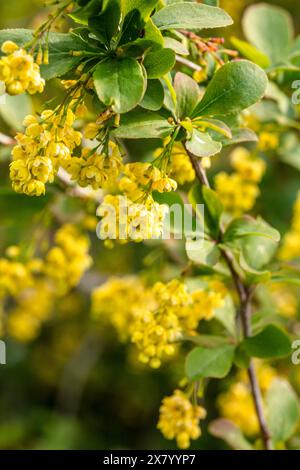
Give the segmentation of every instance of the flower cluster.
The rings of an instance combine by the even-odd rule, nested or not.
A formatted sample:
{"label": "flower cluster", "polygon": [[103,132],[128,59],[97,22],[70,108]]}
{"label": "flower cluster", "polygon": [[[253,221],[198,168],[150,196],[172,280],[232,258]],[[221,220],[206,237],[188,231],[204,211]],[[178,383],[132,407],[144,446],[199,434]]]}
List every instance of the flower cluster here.
{"label": "flower cluster", "polygon": [[195,172],[188,156],[183,147],[182,143],[175,143],[172,149],[170,169],[169,173],[172,178],[180,185],[187,183],[193,182],[195,179]]}
{"label": "flower cluster", "polygon": [[124,175],[119,184],[120,190],[129,198],[133,201],[137,201],[143,199],[154,190],[162,193],[176,190],[177,186],[176,182],[167,176],[164,176],[158,168],[149,163],[136,162],[125,165],[124,171]]}
{"label": "flower cluster", "polygon": [[99,207],[97,213],[102,219],[99,225],[98,236],[104,240],[118,240],[122,243],[129,241],[140,242],[144,240],[157,239],[162,237],[164,228],[164,221],[169,209],[165,205],[161,205],[154,201],[152,195],[152,191],[167,192],[175,190],[177,186],[176,182],[167,176],[164,176],[160,170],[149,163],[136,162],[126,164],[123,168],[123,175],[118,184],[119,190],[124,194],[114,195],[107,194]]}
{"label": "flower cluster", "polygon": [[40,93],[44,91],[45,81],[40,75],[39,65],[34,62],[34,58],[23,49],[19,48],[18,45],[11,41],[5,41],[1,48],[2,52],[6,55],[0,59],[0,80],[5,83],[7,93],[11,95],[18,95],[26,91],[31,94]]}
{"label": "flower cluster", "polygon": [[[55,234],[56,245],[46,253],[45,258],[27,257],[23,258],[19,247],[15,246],[9,247],[6,251],[6,258],[0,258],[0,325],[1,335],[3,329],[12,337],[22,342],[27,342],[36,338],[43,324],[49,317],[52,312],[54,303],[79,283],[81,277],[90,265],[91,260],[88,254],[89,242],[86,236],[81,233],[74,225],[65,224]],[[2,308],[10,308],[5,316],[6,320],[3,328]],[[6,298],[11,298],[10,302],[6,302]]]}
{"label": "flower cluster", "polygon": [[173,280],[166,284],[159,282],[155,284],[152,291],[154,297],[155,309],[147,309],[138,316],[132,337],[132,340],[140,351],[139,358],[143,363],[148,363],[151,367],[156,368],[160,367],[162,360],[165,356],[170,356],[175,354],[176,350],[175,343],[181,339],[184,334],[194,334],[200,320],[204,319],[207,320],[212,318],[214,309],[220,307],[223,302],[223,293],[221,294],[220,290],[215,292],[207,292],[201,289],[197,290],[192,293],[188,292],[186,286],[181,282],[177,280]]}
{"label": "flower cluster", "polygon": [[[251,392],[246,373],[243,371],[238,376],[238,381],[233,383],[226,392],[223,392],[218,398],[218,402],[217,402],[221,415],[235,423],[247,436],[255,436],[259,431],[259,425]],[[274,369],[268,365],[257,361],[256,367],[259,384],[264,395],[268,389],[276,376],[276,373]]]}
{"label": "flower cluster", "polygon": [[252,209],[260,192],[258,185],[262,178],[266,168],[265,162],[262,159],[252,156],[245,148],[239,147],[231,153],[231,163],[235,171],[235,172],[230,175],[225,172],[218,173],[215,178],[215,188],[221,200],[226,211],[237,216]]}
{"label": "flower cluster", "polygon": [[142,311],[153,304],[153,296],[151,290],[145,286],[141,279],[134,277],[128,277],[124,278],[112,278],[92,292],[92,317],[105,323],[109,322],[116,330],[120,339],[123,341],[129,340],[133,332],[137,319]]}
{"label": "flower cluster", "polygon": [[45,261],[45,273],[53,282],[59,294],[63,294],[78,284],[83,274],[91,266],[91,259],[88,253],[89,247],[89,241],[87,237],[78,230],[76,226],[70,224],[66,224],[59,229],[55,235],[55,245],[47,254]]}
{"label": "flower cluster", "polygon": [[22,263],[4,258],[0,258],[0,299],[9,296],[14,296],[18,294],[21,290],[32,285],[32,277],[28,269]]}
{"label": "flower cluster", "polygon": [[53,181],[55,175],[60,165],[66,160],[70,158],[74,148],[80,144],[81,140],[81,133],[74,130],[72,126],[75,119],[75,115],[69,107],[65,114],[57,110],[47,110],[43,112],[39,120],[36,116],[28,115],[23,122],[26,129],[25,133],[18,133],[16,137],[17,143],[12,152],[13,160],[10,166],[10,176],[14,190],[32,196],[38,196],[45,193],[45,184]]}
{"label": "flower cluster", "polygon": [[75,157],[65,160],[62,165],[67,172],[71,175],[71,179],[76,182],[79,186],[84,187],[90,186],[95,190],[112,185],[117,180],[122,168],[122,158],[116,145],[111,141],[109,155],[104,154],[100,154],[94,149],[85,148],[82,150],[81,157]]}
{"label": "flower cluster", "polygon": [[164,398],[159,411],[160,412],[159,421],[157,427],[161,431],[165,438],[171,440],[176,439],[178,447],[182,449],[187,449],[190,445],[190,441],[200,438],[201,430],[199,424],[200,420],[206,418],[206,410],[202,407],[191,403],[184,392],[180,390],[175,390],[173,395]]}
{"label": "flower cluster", "polygon": [[55,296],[49,284],[46,280],[37,280],[32,287],[21,292],[16,306],[11,311],[8,317],[7,324],[7,331],[10,336],[21,342],[27,342],[33,340],[38,336],[42,323],[48,319],[51,313]]}
{"label": "flower cluster", "polygon": [[98,235],[100,239],[110,241],[117,240],[121,243],[125,243],[129,241],[140,242],[144,240],[157,239],[162,236],[164,225],[164,221],[167,211],[166,205],[161,205],[149,198],[143,203],[134,202],[125,196],[121,195],[109,195],[105,196],[103,201],[97,211],[97,215],[101,217],[101,221],[98,228]]}
{"label": "flower cluster", "polygon": [[300,192],[299,192],[294,206],[293,217],[291,228],[289,232],[284,236],[283,243],[280,249],[279,254],[279,259],[287,261],[300,257]]}

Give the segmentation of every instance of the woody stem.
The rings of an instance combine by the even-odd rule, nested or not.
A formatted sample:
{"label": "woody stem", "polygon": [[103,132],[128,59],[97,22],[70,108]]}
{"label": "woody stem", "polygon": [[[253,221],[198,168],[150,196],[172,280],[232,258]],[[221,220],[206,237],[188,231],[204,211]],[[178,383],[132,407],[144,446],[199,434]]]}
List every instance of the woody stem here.
{"label": "woody stem", "polygon": [[[223,258],[229,268],[239,299],[239,315],[242,323],[243,335],[246,339],[251,336],[251,301],[252,291],[244,284],[243,280],[235,268],[232,256],[227,250],[222,248],[221,251]],[[266,450],[272,450],[272,445],[271,436],[264,414],[262,397],[253,360],[250,360],[248,368],[248,375],[253,399],[262,437],[263,442]],[[205,170],[201,164],[201,159],[192,154],[185,146],[185,149],[189,157],[196,174],[198,180],[202,186],[210,187],[210,185]],[[220,231],[221,238],[223,237],[224,233],[223,227]]]}

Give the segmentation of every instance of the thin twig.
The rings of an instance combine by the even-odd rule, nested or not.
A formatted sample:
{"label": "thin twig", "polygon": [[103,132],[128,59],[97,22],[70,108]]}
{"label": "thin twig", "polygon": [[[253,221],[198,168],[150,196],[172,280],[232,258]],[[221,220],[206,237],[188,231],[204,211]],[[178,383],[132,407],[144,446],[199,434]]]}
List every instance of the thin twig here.
{"label": "thin twig", "polygon": [[[245,338],[250,337],[252,333],[251,330],[251,302],[252,290],[245,286],[239,274],[236,270],[231,254],[222,247],[221,251],[223,258],[227,265],[230,271],[239,297],[240,305],[240,309],[239,313],[243,327],[243,334]],[[255,369],[253,361],[251,359],[248,369],[248,375],[258,420],[264,445],[267,450],[272,450],[272,444],[271,437],[265,417],[263,407],[262,397]],[[200,184],[210,187],[205,170],[201,164],[201,159],[192,154],[185,146],[186,151],[192,164]],[[222,238],[224,234],[223,228],[219,231],[221,232],[220,237]]]}
{"label": "thin twig", "polygon": [[182,64],[193,70],[197,71],[201,71],[202,69],[202,67],[185,58],[178,55],[176,55],[176,60],[177,62]]}

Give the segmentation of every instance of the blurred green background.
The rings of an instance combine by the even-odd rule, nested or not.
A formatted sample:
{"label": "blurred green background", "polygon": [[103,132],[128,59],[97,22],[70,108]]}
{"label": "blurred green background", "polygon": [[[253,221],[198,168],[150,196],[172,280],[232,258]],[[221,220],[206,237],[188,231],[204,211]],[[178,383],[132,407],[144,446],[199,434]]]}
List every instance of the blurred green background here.
{"label": "blurred green background", "polygon": [[[11,341],[7,345],[7,366],[0,366],[0,449],[123,449],[152,449],[175,448],[174,443],[165,441],[156,429],[158,410],[162,397],[172,392],[182,377],[183,363],[176,359],[159,370],[152,372],[136,363],[129,347],[121,346],[111,330],[101,334],[89,320],[89,300],[86,290],[111,274],[126,274],[143,270],[150,249],[142,245],[118,247],[113,251],[106,250],[94,239],[93,255],[98,272],[98,278],[88,278],[79,289],[64,298],[52,320],[44,327],[39,338],[29,345],[24,345]],[[6,191],[7,171],[6,148],[0,152],[1,189],[0,194],[0,256],[2,256],[6,247],[30,239],[34,226],[40,223],[39,215],[52,198],[51,190],[45,198],[33,199]],[[297,171],[275,160],[270,166],[262,187],[263,198],[259,200],[258,209],[261,215],[281,230],[286,229],[290,221],[292,206],[299,184]],[[0,28],[28,27],[37,26],[45,14],[41,7],[43,2],[36,0],[11,0],[0,2]],[[247,0],[221,0],[221,6],[233,16],[236,25],[226,31],[227,35],[241,35],[240,22],[244,7],[258,2]],[[300,17],[299,1],[294,0],[273,0],[269,3],[283,6],[291,12],[299,33]],[[208,449],[221,449],[222,443],[205,434],[193,447]],[[69,202],[61,195],[58,205],[68,204],[68,215],[80,210],[80,202]],[[207,393],[207,407],[214,403],[217,390],[216,385],[212,380]],[[160,269],[161,253],[157,253],[153,270],[153,277]],[[1,125],[2,132],[11,133],[3,121]],[[212,406],[208,418],[216,417]],[[218,162],[213,171],[218,171],[221,166]],[[227,164],[226,159],[222,163],[222,168]]]}

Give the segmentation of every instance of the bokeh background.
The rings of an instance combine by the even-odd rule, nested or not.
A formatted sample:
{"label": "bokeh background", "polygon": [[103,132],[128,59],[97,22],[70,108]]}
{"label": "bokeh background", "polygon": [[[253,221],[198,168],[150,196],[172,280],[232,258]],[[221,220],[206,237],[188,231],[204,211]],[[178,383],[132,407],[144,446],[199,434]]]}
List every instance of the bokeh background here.
{"label": "bokeh background", "polygon": [[[141,245],[116,246],[114,250],[106,250],[91,231],[94,266],[78,287],[59,302],[52,317],[43,327],[39,336],[31,343],[24,343],[11,339],[7,340],[7,365],[0,367],[0,449],[154,449],[173,448],[175,444],[165,441],[156,428],[158,410],[162,397],[172,392],[182,377],[183,366],[181,358],[177,358],[157,371],[150,371],[137,363],[130,347],[120,344],[112,329],[101,330],[90,319],[89,293],[93,287],[112,275],[134,274],[147,268],[155,281],[161,269],[172,270],[172,265],[163,252]],[[76,220],[77,214],[86,209],[94,216],[95,206],[87,208],[82,201],[49,191],[44,198],[30,198],[12,193],[8,179],[8,167],[9,149],[1,145],[0,154],[0,258],[9,245],[30,243],[35,236],[36,243],[44,244],[43,231],[49,222],[49,210],[60,223]],[[292,208],[299,185],[299,172],[275,158],[268,166],[268,172],[261,187],[263,196],[258,200],[257,211],[272,224],[284,232],[288,228],[291,218]],[[0,2],[0,28],[31,27],[38,25],[45,15],[41,0],[11,0]],[[19,127],[22,118],[31,107],[37,109],[41,106],[40,97],[35,97],[32,103],[25,102],[17,109],[12,105],[0,119],[1,132],[12,136]],[[221,6],[232,15],[236,23],[223,34],[241,36],[241,17],[246,6],[259,2],[248,0],[221,0]],[[292,13],[299,34],[300,16],[298,0],[272,0],[272,4],[281,5]],[[209,386],[206,401],[210,419],[216,416],[214,404],[219,387],[213,380]],[[205,433],[194,448],[217,449],[224,447],[222,442]],[[54,83],[49,85],[43,99],[51,98],[54,93],[61,93],[61,89]],[[228,166],[226,154],[222,160],[215,161],[212,173]],[[140,153],[150,150],[144,144],[131,149]],[[68,24],[62,24],[61,28],[67,28]]]}

